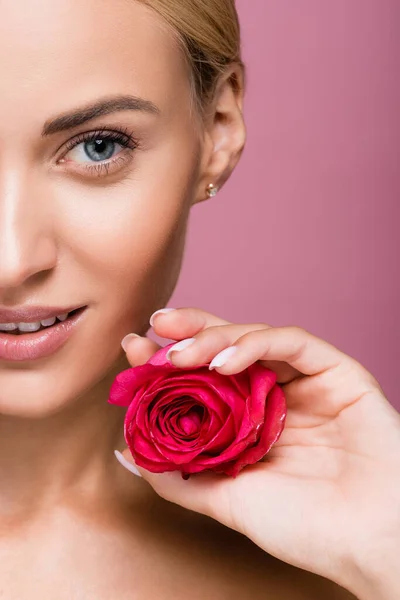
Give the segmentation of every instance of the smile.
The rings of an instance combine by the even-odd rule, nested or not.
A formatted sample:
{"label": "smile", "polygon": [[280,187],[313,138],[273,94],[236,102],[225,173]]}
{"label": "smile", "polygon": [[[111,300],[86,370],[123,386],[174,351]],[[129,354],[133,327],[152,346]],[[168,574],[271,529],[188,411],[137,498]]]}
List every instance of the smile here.
{"label": "smile", "polygon": [[18,361],[35,360],[40,358],[44,358],[52,354],[67,342],[76,327],[80,322],[87,307],[85,306],[66,313],[61,313],[58,315],[35,321],[27,321],[0,323],[0,360],[13,361]]}
{"label": "smile", "polygon": [[7,323],[0,323],[0,332],[5,332],[10,333],[15,335],[34,332],[53,326],[57,322],[63,322],[69,317],[76,311],[71,311],[70,313],[66,313],[58,315],[54,317],[40,321],[35,322]]}

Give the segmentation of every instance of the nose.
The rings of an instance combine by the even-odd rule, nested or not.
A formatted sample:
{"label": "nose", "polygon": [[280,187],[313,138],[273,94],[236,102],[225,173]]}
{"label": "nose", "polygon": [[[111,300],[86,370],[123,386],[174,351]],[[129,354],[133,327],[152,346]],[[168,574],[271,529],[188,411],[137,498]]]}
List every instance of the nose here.
{"label": "nose", "polygon": [[0,290],[19,287],[35,275],[51,270],[56,264],[57,259],[56,244],[52,230],[51,211],[42,186],[28,173],[22,173],[3,168],[0,172]]}

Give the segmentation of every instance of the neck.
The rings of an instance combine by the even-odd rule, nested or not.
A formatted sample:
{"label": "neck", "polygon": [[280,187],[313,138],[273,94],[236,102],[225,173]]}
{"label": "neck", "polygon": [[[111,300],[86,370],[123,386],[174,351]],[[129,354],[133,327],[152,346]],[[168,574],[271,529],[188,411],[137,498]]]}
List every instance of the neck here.
{"label": "neck", "polygon": [[129,367],[124,357],[108,374],[105,378],[87,393],[78,398],[61,412],[41,419],[23,419],[0,414],[0,512],[8,514],[17,513],[33,513],[67,495],[87,493],[98,497],[102,489],[106,491],[114,472],[116,461],[113,450],[124,448],[123,423],[126,409],[108,404],[107,399],[111,383],[118,372]]}

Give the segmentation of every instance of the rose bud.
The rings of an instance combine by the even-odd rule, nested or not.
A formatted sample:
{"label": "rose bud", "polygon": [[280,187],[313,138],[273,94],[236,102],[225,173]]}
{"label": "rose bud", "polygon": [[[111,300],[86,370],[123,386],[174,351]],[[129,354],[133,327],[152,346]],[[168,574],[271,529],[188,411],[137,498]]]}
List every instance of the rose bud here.
{"label": "rose bud", "polygon": [[184,477],[207,470],[236,477],[243,467],[255,463],[264,457],[278,439],[283,429],[286,416],[286,405],[283,391],[276,381],[277,375],[257,362],[240,373],[227,376],[208,369],[208,364],[184,369],[175,367],[165,358],[173,343],[157,351],[146,364],[126,370],[118,374],[111,387],[109,403],[128,407],[124,424],[124,434],[127,445],[137,465],[153,473],[180,471]]}

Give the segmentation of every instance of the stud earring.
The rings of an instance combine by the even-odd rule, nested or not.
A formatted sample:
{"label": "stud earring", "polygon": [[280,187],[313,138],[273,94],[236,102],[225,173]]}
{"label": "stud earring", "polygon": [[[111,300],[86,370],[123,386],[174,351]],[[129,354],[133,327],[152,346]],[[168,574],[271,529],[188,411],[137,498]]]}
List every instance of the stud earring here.
{"label": "stud earring", "polygon": [[207,197],[210,198],[215,197],[217,194],[219,190],[219,188],[213,184],[209,184],[207,187]]}

